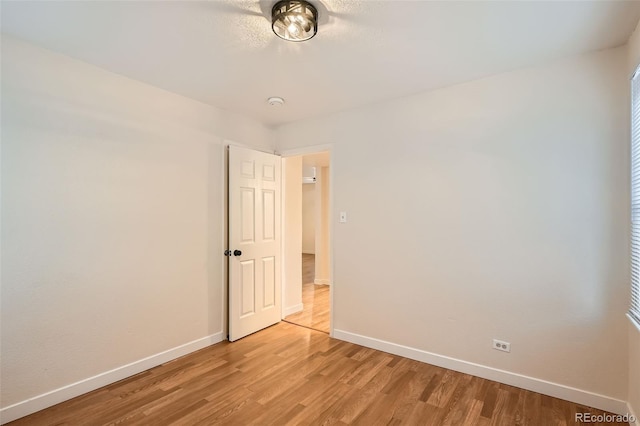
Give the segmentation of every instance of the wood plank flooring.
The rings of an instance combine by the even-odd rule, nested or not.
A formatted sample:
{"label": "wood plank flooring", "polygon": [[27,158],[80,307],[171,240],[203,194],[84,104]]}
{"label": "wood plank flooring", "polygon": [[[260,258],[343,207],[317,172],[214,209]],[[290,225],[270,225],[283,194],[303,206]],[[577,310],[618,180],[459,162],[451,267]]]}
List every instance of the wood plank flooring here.
{"label": "wood plank flooring", "polygon": [[303,280],[302,295],[303,311],[287,316],[285,321],[324,332],[329,333],[330,327],[330,290],[328,285],[318,285],[314,284],[315,257],[313,254],[302,254],[302,260]]}
{"label": "wood plank flooring", "polygon": [[304,307],[303,311],[287,316],[285,321],[302,326],[311,328],[318,331],[329,333],[330,325],[329,297],[330,291],[328,285],[317,285],[309,283],[303,285],[302,301]]}
{"label": "wood plank flooring", "polygon": [[310,254],[302,253],[302,284],[310,283],[314,283],[315,275],[315,254]]}
{"label": "wood plank flooring", "polygon": [[336,340],[323,333],[283,322],[233,343],[223,342],[11,423],[12,426],[29,425],[271,425],[506,425],[573,425],[575,412],[604,413],[580,405]]}

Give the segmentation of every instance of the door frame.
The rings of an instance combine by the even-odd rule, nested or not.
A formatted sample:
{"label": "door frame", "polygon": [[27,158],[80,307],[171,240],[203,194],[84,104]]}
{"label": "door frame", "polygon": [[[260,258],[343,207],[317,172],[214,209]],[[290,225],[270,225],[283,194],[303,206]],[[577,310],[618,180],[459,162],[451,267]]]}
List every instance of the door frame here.
{"label": "door frame", "polygon": [[[281,156],[282,158],[308,155],[323,152],[329,152],[329,214],[330,218],[329,235],[329,255],[330,269],[329,267],[330,284],[329,289],[330,317],[329,336],[334,337],[334,294],[335,296],[334,287],[336,284],[334,278],[334,231],[335,223],[333,211],[334,209],[334,169],[333,165],[334,161],[333,148],[333,144],[326,144],[322,145],[316,145],[307,147],[276,151],[276,154]],[[281,216],[281,240],[284,242],[287,230],[287,226],[284,219],[284,201],[286,197],[285,189],[284,176],[281,187],[281,201],[282,205],[281,210],[283,213]],[[284,319],[284,307],[285,299],[284,279],[281,279],[281,293]],[[284,261],[282,264],[281,278],[285,276],[284,265]],[[284,243],[281,246],[281,255],[284,260]]]}

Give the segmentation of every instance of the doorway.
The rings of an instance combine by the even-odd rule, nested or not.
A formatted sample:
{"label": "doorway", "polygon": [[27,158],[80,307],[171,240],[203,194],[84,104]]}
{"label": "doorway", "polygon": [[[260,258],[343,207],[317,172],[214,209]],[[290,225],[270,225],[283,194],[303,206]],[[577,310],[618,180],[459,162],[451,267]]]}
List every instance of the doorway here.
{"label": "doorway", "polygon": [[284,276],[283,319],[290,323],[330,334],[331,322],[331,283],[330,199],[330,152],[324,151],[283,158],[283,197],[284,255],[285,271]]}

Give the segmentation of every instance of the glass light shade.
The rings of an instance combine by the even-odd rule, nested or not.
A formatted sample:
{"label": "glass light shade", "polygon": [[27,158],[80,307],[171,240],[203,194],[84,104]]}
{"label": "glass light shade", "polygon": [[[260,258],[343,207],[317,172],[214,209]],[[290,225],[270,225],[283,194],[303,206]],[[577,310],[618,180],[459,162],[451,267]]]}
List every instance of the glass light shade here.
{"label": "glass light shade", "polygon": [[277,36],[285,40],[297,42],[309,40],[317,34],[317,11],[315,7],[303,0],[284,0],[276,3],[272,10],[272,29]]}

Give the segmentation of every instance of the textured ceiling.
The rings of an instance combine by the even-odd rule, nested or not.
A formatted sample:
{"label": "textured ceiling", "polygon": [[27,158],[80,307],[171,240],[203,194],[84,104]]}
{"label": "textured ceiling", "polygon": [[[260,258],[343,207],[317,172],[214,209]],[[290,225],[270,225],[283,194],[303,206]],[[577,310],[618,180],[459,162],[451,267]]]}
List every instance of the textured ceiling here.
{"label": "textured ceiling", "polygon": [[[2,31],[44,47],[141,81],[226,109],[252,117],[268,125],[275,125],[462,82],[565,56],[624,44],[640,17],[640,3],[636,1],[496,1],[411,1],[311,0],[320,12],[319,35],[306,43],[293,43],[280,40],[271,32],[269,15],[273,1],[140,1],[82,1],[2,2]],[[270,108],[265,101],[270,96],[281,96],[287,101],[283,108]]]}

